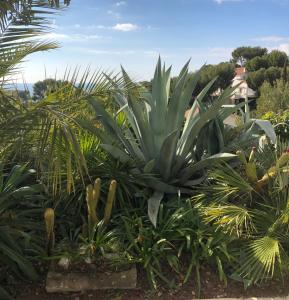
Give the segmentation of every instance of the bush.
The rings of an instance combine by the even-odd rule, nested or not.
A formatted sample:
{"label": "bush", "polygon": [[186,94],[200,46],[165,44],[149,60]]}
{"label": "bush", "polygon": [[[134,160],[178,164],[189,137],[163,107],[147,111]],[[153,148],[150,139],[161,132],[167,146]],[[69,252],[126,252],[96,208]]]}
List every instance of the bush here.
{"label": "bush", "polygon": [[138,263],[145,269],[149,280],[152,286],[156,288],[160,280],[170,286],[180,282],[175,282],[176,276],[181,283],[188,281],[193,272],[195,275],[198,289],[200,293],[200,266],[206,264],[212,264],[218,270],[220,280],[226,282],[225,267],[234,259],[229,253],[228,248],[232,241],[232,239],[221,232],[216,231],[216,227],[204,224],[200,216],[200,212],[197,207],[193,207],[190,198],[186,201],[183,199],[172,199],[167,204],[161,204],[157,227],[153,226],[144,211],[138,210],[121,215],[116,221],[117,225],[119,238],[126,249],[125,253],[129,259]]}
{"label": "bush", "polygon": [[271,111],[275,113],[279,113],[283,111],[284,110],[289,109],[289,82],[284,83],[284,81],[282,80],[277,80],[273,86],[268,82],[266,81],[261,87],[260,92],[260,96],[257,100],[257,116],[261,116],[266,113],[266,112]]}
{"label": "bush", "polygon": [[269,63],[269,65],[273,67],[277,67],[282,68],[287,60],[288,58],[287,54],[284,52],[277,50],[273,50],[267,55],[267,59]]}
{"label": "bush", "polygon": [[[36,172],[27,169],[25,165],[23,166],[15,165],[8,173],[0,163],[0,255],[1,273],[6,275],[3,278],[1,274],[0,282],[7,281],[7,274],[12,274],[22,278],[23,274],[26,278],[35,280],[37,276],[31,260],[42,248],[40,247],[42,242],[41,235],[39,237],[39,231],[41,227],[40,219],[42,215],[43,201],[45,199],[41,194],[41,185],[27,183],[31,179],[31,175]],[[0,287],[0,299],[7,299],[7,293]]]}
{"label": "bush", "polygon": [[203,206],[202,213],[207,222],[214,225],[228,235],[236,238],[236,252],[239,256],[238,261],[234,266],[235,271],[234,278],[242,278],[248,284],[252,284],[281,275],[288,271],[288,227],[289,223],[288,206],[288,171],[289,153],[280,149],[277,160],[275,150],[270,147],[257,151],[253,149],[248,159],[243,152],[238,152],[242,166],[236,170],[227,165],[218,166],[209,173],[211,184],[200,190],[201,196],[197,197],[196,201],[201,201]]}
{"label": "bush", "polygon": [[288,141],[289,139],[289,110],[286,110],[281,113],[275,113],[271,111],[268,112],[263,115],[262,116],[261,118],[265,120],[269,120],[274,126],[276,134],[280,137],[281,141]]}

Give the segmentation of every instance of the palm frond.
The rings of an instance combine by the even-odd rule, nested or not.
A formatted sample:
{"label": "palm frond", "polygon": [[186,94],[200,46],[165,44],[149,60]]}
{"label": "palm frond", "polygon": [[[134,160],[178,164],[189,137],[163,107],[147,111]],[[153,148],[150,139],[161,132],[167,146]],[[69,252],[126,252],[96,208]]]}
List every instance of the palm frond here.
{"label": "palm frond", "polygon": [[247,208],[234,205],[223,205],[219,206],[209,206],[203,208],[203,213],[205,221],[209,222],[213,222],[217,227],[221,229],[225,232],[239,236],[252,234],[254,231],[254,225],[252,219],[251,212]]}
{"label": "palm frond", "polygon": [[245,278],[249,278],[254,283],[265,279],[272,278],[274,274],[276,267],[281,268],[281,261],[282,247],[278,240],[272,237],[268,236],[264,236],[251,242],[248,247],[244,254],[245,260],[243,264],[240,269],[240,274]]}
{"label": "palm frond", "polygon": [[230,166],[226,164],[223,164],[213,168],[210,172],[209,170],[208,178],[212,180],[213,184],[201,188],[202,190],[210,195],[210,201],[216,201],[220,202],[228,200],[234,197],[245,197],[251,194],[254,190],[251,184],[239,173]]}
{"label": "palm frond", "polygon": [[[113,84],[108,80],[101,70],[94,72],[90,72],[89,67],[81,74],[79,67],[74,70],[68,70],[61,81],[61,83],[54,91],[50,92],[41,100],[35,103],[26,104],[12,97],[9,102],[4,94],[2,102],[0,97],[0,108],[2,105],[4,110],[0,109],[0,125],[1,136],[0,147],[2,156],[7,158],[11,153],[23,159],[34,161],[40,170],[42,175],[47,179],[49,184],[53,189],[56,194],[65,183],[69,192],[73,190],[75,180],[83,180],[83,178],[88,176],[88,170],[83,152],[79,143],[84,132],[82,128],[83,123],[87,120],[98,126],[92,114],[88,99],[96,96],[105,103],[108,99],[108,95],[114,92],[115,88]],[[9,104],[9,110],[5,109]],[[10,111],[9,115],[6,111]]]}
{"label": "palm frond", "polygon": [[14,69],[27,55],[39,51],[44,51],[49,49],[53,49],[57,47],[57,43],[53,42],[44,42],[37,41],[37,37],[50,31],[50,26],[49,15],[56,13],[62,4],[58,1],[23,0],[19,1],[14,0],[0,1],[0,78],[3,84],[3,79],[11,74]]}

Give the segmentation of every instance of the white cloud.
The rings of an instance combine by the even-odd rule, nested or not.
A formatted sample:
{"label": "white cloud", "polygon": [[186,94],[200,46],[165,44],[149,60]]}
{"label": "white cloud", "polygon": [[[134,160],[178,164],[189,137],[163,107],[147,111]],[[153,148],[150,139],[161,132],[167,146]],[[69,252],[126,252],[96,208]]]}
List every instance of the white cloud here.
{"label": "white cloud", "polygon": [[283,51],[289,55],[289,43],[285,43],[280,45],[279,45],[278,49],[281,51]]}
{"label": "white cloud", "polygon": [[137,30],[139,28],[136,24],[128,23],[120,23],[116,24],[113,28],[115,30],[122,31],[126,32],[133,31]]}
{"label": "white cloud", "polygon": [[143,53],[138,54],[140,55],[144,54],[147,57],[155,59],[157,59],[160,55],[162,59],[164,59],[176,57],[176,55],[171,53],[163,53],[165,52],[159,49],[158,51],[156,50],[149,50],[143,51]]}
{"label": "white cloud", "polygon": [[100,50],[85,48],[76,48],[73,50],[75,50],[82,53],[98,55],[113,55],[118,56],[127,55],[131,55],[136,53],[136,51],[132,50]]}
{"label": "white cloud", "polygon": [[54,33],[51,33],[41,36],[41,39],[50,40],[66,41],[81,42],[87,40],[98,40],[109,39],[112,37],[106,37],[98,35],[92,34],[93,35],[76,34],[66,35],[68,34]]}
{"label": "white cloud", "polygon": [[252,40],[256,41],[265,42],[280,42],[289,41],[289,37],[274,36],[274,35],[272,36],[268,36],[260,37],[252,39]]}
{"label": "white cloud", "polygon": [[[64,27],[61,28],[71,29],[92,30],[98,29],[109,30],[128,31],[134,31],[140,28],[138,25],[130,23],[117,23],[116,25],[112,26],[98,25],[94,24],[86,25],[75,24],[70,26]],[[55,33],[51,34],[51,38],[55,37],[53,38],[60,39],[69,39],[69,36],[65,34],[54,34]],[[77,37],[81,36],[81,34],[72,34],[71,37]],[[147,25],[146,29],[150,30],[152,27]],[[83,35],[84,37],[88,37],[87,35]]]}
{"label": "white cloud", "polygon": [[220,5],[226,2],[241,2],[244,0],[212,0],[218,4],[220,4]]}
{"label": "white cloud", "polygon": [[42,39],[47,39],[60,40],[64,40],[69,39],[69,35],[65,34],[55,33],[47,33],[49,34],[45,34],[39,37]]}
{"label": "white cloud", "polygon": [[126,1],[119,1],[115,3],[115,7],[116,5],[117,7],[126,5]]}

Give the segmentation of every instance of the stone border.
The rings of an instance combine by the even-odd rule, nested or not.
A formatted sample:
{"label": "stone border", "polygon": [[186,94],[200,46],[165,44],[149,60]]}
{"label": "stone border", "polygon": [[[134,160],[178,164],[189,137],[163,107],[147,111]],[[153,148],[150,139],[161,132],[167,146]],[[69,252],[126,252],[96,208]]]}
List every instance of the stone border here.
{"label": "stone border", "polygon": [[92,290],[117,289],[135,289],[137,284],[137,272],[136,267],[137,266],[133,265],[129,270],[117,272],[104,272],[100,273],[96,272],[87,272],[83,273],[79,272],[72,272],[65,274],[57,272],[50,270],[47,275],[46,284],[46,289],[47,293],[57,293],[78,292]]}

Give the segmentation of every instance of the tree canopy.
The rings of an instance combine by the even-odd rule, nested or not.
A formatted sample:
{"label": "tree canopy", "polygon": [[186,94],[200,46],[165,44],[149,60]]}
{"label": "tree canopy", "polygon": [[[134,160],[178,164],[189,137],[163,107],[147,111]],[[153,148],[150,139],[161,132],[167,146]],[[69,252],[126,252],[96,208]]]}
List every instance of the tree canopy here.
{"label": "tree canopy", "polygon": [[232,52],[232,60],[235,64],[245,66],[248,72],[249,72],[247,81],[250,87],[258,92],[264,82],[266,81],[273,85],[277,79],[283,78],[287,78],[287,63],[288,57],[286,53],[278,50],[273,50],[269,53],[266,48],[254,47],[239,47]]}
{"label": "tree canopy", "polygon": [[49,78],[48,79],[44,79],[46,80],[36,82],[33,87],[33,94],[32,98],[34,101],[38,101],[44,98],[48,93],[52,93],[59,88],[62,83],[65,83],[62,81]]}
{"label": "tree canopy", "polygon": [[230,85],[233,78],[234,78],[235,72],[234,64],[227,62],[222,62],[222,63],[215,65],[207,65],[203,67],[200,74],[200,78],[197,85],[196,91],[197,93],[201,91],[210,81],[216,77],[217,77],[215,84],[211,87],[210,91],[213,92],[217,90],[218,88],[223,89],[224,89]]}
{"label": "tree canopy", "polygon": [[239,47],[235,49],[232,53],[232,62],[241,66],[245,66],[246,62],[256,57],[259,57],[264,55],[268,53],[268,51],[266,48],[256,47],[245,46],[247,47],[242,46],[244,47]]}

